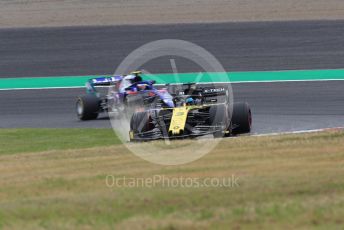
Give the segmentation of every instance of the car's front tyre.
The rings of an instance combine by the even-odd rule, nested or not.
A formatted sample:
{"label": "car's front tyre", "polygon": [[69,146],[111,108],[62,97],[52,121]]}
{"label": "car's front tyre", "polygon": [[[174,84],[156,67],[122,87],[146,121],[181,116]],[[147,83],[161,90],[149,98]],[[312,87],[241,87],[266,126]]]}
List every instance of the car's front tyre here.
{"label": "car's front tyre", "polygon": [[151,130],[150,123],[150,116],[148,112],[144,111],[142,112],[138,112],[134,113],[130,121],[130,129],[136,133],[142,133]]}
{"label": "car's front tyre", "polygon": [[233,109],[232,124],[233,127],[232,134],[236,135],[237,134],[241,134],[248,133],[251,131],[252,125],[252,115],[250,107],[247,102],[240,102],[238,103],[234,103]]}

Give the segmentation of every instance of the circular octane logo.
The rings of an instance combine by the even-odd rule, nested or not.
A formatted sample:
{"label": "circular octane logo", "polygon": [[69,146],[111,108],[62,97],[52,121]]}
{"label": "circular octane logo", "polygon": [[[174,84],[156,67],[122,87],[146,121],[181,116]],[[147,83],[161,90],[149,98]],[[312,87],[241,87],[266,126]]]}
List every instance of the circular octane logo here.
{"label": "circular octane logo", "polygon": [[[194,135],[190,138],[170,138],[171,134],[181,131],[184,127],[178,123],[171,127],[170,132],[168,123],[163,124],[164,128],[161,132],[162,138],[146,141],[135,142],[129,141],[134,135],[131,131],[133,113],[138,111],[134,111],[129,115],[125,115],[118,117],[110,117],[111,123],[114,131],[129,150],[134,154],[152,163],[163,165],[177,165],[189,163],[198,159],[205,155],[215,148],[221,139],[212,137],[214,135]],[[203,48],[188,41],[167,39],[168,40],[160,40],[148,43],[135,50],[125,58],[115,71],[115,75],[122,75],[127,74],[134,70],[142,69],[143,65],[158,58],[169,57],[173,56],[187,59],[195,63],[203,69],[201,73],[196,73],[192,83],[197,83],[195,87],[206,86],[203,82],[205,78],[209,85],[219,81],[216,73],[221,74],[221,82],[227,82],[226,87],[210,88],[204,89],[204,94],[219,94],[225,92],[228,99],[226,107],[229,111],[227,114],[231,117],[233,106],[233,95],[228,76],[220,63],[213,55]],[[160,88],[165,88],[164,84],[172,81],[178,83],[184,82],[180,79],[176,63],[174,59],[170,59],[171,66],[173,73],[174,79],[165,79],[159,75],[152,74],[146,70],[142,70],[146,77],[157,80]],[[144,127],[146,120],[142,118],[138,127]],[[208,101],[208,103],[215,103],[219,101],[215,97]],[[185,123],[185,129],[196,129]],[[188,112],[176,112],[176,117],[184,114]],[[156,113],[159,109],[155,108],[150,111],[151,114]],[[194,134],[198,132],[202,132],[200,125],[199,129],[194,131]],[[175,87],[179,87],[182,84],[176,84]],[[159,124],[161,126],[160,122],[156,121],[155,125]],[[179,94],[184,96],[184,91]],[[221,114],[222,110],[215,113]],[[213,73],[206,76],[205,73]],[[225,118],[230,121],[230,117]]]}

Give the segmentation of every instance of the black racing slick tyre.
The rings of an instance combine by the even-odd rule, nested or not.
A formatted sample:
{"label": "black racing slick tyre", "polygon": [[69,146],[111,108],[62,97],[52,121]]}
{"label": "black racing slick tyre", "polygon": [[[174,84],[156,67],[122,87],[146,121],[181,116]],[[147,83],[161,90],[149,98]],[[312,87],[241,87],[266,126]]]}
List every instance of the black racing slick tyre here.
{"label": "black racing slick tyre", "polygon": [[148,112],[137,112],[133,114],[130,121],[130,129],[135,133],[141,133],[146,132],[151,130],[150,120],[150,116]]}
{"label": "black racing slick tyre", "polygon": [[99,113],[100,107],[100,101],[98,97],[94,95],[86,95],[82,96],[77,97],[76,108],[77,115],[80,120],[92,120],[97,118]]}
{"label": "black racing slick tyre", "polygon": [[244,103],[240,102],[241,103],[234,103],[233,109],[232,124],[233,127],[232,134],[241,134],[248,133],[251,131],[252,123],[252,116],[250,107],[248,103]]}
{"label": "black racing slick tyre", "polygon": [[213,126],[220,126],[224,127],[223,130],[219,130],[213,133],[213,136],[216,138],[222,137],[224,136],[224,132],[227,130],[228,122],[228,118],[227,109],[225,105],[223,104],[219,104],[221,105],[215,105],[210,107],[209,112],[210,125]]}

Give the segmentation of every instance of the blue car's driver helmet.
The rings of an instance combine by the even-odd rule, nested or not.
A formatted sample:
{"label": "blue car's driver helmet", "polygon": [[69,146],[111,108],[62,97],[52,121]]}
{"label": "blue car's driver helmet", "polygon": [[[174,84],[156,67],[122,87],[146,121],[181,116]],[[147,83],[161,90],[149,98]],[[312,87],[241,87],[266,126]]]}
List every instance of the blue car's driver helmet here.
{"label": "blue car's driver helmet", "polygon": [[135,76],[133,80],[135,81],[133,82],[141,82],[143,80],[141,76],[142,72],[140,71],[134,71],[130,73],[131,75]]}
{"label": "blue car's driver helmet", "polygon": [[187,106],[188,105],[193,105],[194,103],[194,99],[192,97],[188,97],[190,98],[187,98],[185,102]]}

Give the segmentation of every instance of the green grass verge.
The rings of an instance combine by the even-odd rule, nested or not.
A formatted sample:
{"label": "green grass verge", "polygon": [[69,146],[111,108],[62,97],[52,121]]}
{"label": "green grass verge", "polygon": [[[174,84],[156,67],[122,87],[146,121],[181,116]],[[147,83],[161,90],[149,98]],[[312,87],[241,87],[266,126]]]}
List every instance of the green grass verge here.
{"label": "green grass verge", "polygon": [[[344,224],[344,132],[340,131],[327,132],[301,135],[291,135],[268,137],[225,138],[212,152],[201,159],[186,165],[170,167],[163,167],[146,162],[134,156],[122,145],[112,145],[108,142],[109,147],[101,147],[86,149],[55,150],[22,154],[17,149],[15,154],[0,155],[0,226],[6,229],[296,229],[341,229]],[[230,188],[212,186],[206,187],[164,186],[161,182],[151,186],[130,187],[121,185],[107,186],[105,182],[108,175],[118,178],[152,178],[158,175],[174,180],[178,178],[197,178],[203,182],[208,178],[226,178],[234,176],[238,178],[238,184]],[[78,142],[88,140],[88,134],[97,143],[104,141],[106,130],[83,131],[79,130],[68,130],[85,137],[82,139],[68,138],[63,135],[59,137],[71,143],[86,147]],[[23,142],[22,150],[44,142],[43,136],[50,136],[47,141],[55,137],[56,130],[34,130],[35,134],[30,140]],[[28,130],[15,130],[17,138],[26,138]],[[10,130],[0,130],[2,137]],[[66,135],[73,136],[65,129]],[[186,139],[183,143],[192,142]]]}
{"label": "green grass verge", "polygon": [[120,143],[119,139],[114,134],[112,129],[0,129],[0,155],[31,152],[39,152],[53,150],[59,150],[74,149],[87,148],[101,146],[108,146],[118,144]]}

